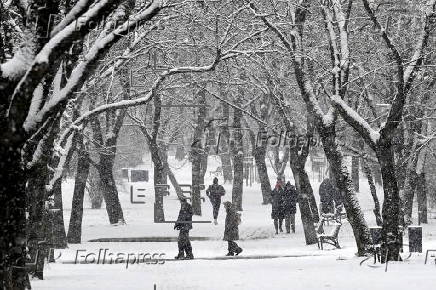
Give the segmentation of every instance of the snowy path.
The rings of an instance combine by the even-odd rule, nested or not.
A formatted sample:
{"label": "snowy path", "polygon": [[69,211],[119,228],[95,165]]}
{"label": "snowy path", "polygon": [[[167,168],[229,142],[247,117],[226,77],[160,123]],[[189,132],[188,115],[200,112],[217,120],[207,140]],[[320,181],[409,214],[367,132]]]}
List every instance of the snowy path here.
{"label": "snowy path", "polygon": [[[221,207],[218,226],[211,224],[195,224],[190,236],[202,237],[208,240],[192,241],[195,260],[174,262],[173,258],[177,253],[176,232],[171,224],[153,224],[153,198],[151,193],[147,195],[145,204],[130,204],[130,195],[120,189],[120,196],[127,224],[123,226],[109,226],[105,209],[92,210],[85,200],[82,244],[70,245],[68,249],[55,251],[56,263],[48,264],[45,273],[45,281],[33,280],[32,285],[36,290],[49,289],[152,289],[156,283],[156,289],[300,289],[308,290],[313,289],[357,290],[362,289],[412,289],[427,290],[436,289],[436,267],[432,259],[430,264],[424,265],[424,254],[414,254],[409,261],[397,264],[390,264],[386,274],[383,267],[370,267],[366,264],[359,266],[361,259],[354,256],[356,249],[350,225],[345,221],[338,236],[342,249],[334,249],[330,246],[324,251],[319,250],[315,244],[306,247],[299,212],[296,216],[296,233],[275,235],[270,217],[271,205],[261,205],[260,185],[244,188],[242,222],[240,229],[241,240],[237,242],[244,250],[239,258],[226,258],[227,244],[223,240],[225,212]],[[372,212],[373,205],[366,181],[361,179],[361,191],[358,196],[368,224],[373,226],[374,220]],[[126,265],[125,261],[119,264],[113,264],[118,253],[125,258],[131,253],[131,257],[154,253],[163,254],[157,264],[144,262]],[[436,249],[436,219],[430,219],[430,224],[423,226],[423,249]],[[176,220],[179,207],[178,201],[172,195],[164,198],[166,220]],[[70,212],[72,185],[70,180],[64,184],[65,224],[68,225]],[[105,250],[113,256],[107,256],[105,263],[84,264],[85,256],[89,254],[87,262],[97,258]],[[198,220],[209,220],[212,210],[208,200],[202,204],[203,216],[194,218]],[[190,183],[190,168],[175,171],[179,180]],[[89,240],[114,238],[123,241],[127,238],[134,238],[137,242],[93,242]],[[227,193],[223,201],[231,199],[231,185],[225,185]],[[312,180],[316,198],[319,183]],[[212,182],[206,174],[206,183]],[[379,188],[378,195],[383,197]],[[209,168],[217,167],[212,164]]]}

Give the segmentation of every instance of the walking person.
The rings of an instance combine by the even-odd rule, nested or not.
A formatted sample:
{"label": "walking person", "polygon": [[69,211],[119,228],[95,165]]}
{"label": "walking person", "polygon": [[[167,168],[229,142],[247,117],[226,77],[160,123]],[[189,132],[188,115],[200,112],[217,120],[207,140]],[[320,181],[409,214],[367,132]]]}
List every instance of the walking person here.
{"label": "walking person", "polygon": [[273,220],[276,234],[278,234],[278,231],[283,232],[282,226],[284,217],[283,204],[282,197],[283,199],[283,182],[281,178],[278,178],[277,181],[276,185],[271,195],[272,199],[272,208],[271,217]]}
{"label": "walking person", "polygon": [[192,228],[192,221],[193,211],[192,207],[188,202],[186,198],[180,198],[181,206],[176,224],[175,223],[174,229],[179,230],[178,243],[178,254],[174,259],[193,259],[192,247],[190,241],[189,236],[189,232]]}
{"label": "walking person", "polygon": [[283,193],[283,206],[286,231],[289,235],[291,228],[293,233],[295,233],[295,223],[296,205],[298,198],[298,193],[294,185],[292,185],[289,180],[285,186]]}
{"label": "walking person", "polygon": [[216,225],[218,224],[217,220],[221,203],[221,197],[225,195],[225,191],[223,186],[218,184],[218,179],[216,176],[213,180],[213,184],[209,186],[207,190],[206,189],[206,194],[209,198],[211,202],[213,208],[213,212],[214,224]]}
{"label": "walking person", "polygon": [[228,242],[228,252],[225,256],[231,256],[238,255],[244,250],[240,247],[239,247],[235,241],[239,239],[239,232],[238,227],[241,221],[239,212],[237,213],[236,209],[231,202],[227,201],[223,203],[226,211],[225,228],[223,241],[224,240]]}

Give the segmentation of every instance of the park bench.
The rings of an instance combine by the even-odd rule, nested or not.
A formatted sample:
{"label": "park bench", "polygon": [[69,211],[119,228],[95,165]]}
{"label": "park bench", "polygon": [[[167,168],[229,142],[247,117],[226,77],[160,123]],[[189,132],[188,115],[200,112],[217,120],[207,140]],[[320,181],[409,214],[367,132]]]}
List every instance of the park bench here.
{"label": "park bench", "polygon": [[343,206],[342,205],[335,207],[334,206],[334,211],[330,213],[320,213],[322,219],[326,219],[325,220],[328,226],[330,223],[331,222],[335,223],[337,222],[341,223],[342,221],[342,219],[346,219],[347,217],[346,212]]}
{"label": "park bench", "polygon": [[331,232],[330,234],[326,234],[324,230],[324,225],[325,219],[321,219],[317,228],[318,246],[319,249],[323,250],[323,244],[326,243],[334,246],[339,249],[341,248],[338,241],[338,236],[340,229],[342,225],[341,223],[337,221],[334,225],[334,227]]}

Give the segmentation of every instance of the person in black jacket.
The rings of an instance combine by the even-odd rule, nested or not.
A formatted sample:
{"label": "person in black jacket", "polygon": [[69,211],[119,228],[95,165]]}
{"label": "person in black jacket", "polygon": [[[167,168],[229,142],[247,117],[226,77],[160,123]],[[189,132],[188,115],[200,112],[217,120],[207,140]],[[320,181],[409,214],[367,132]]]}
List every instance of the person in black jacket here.
{"label": "person in black jacket", "polygon": [[218,184],[218,179],[216,176],[213,180],[213,184],[209,186],[207,190],[206,189],[206,194],[209,198],[211,202],[213,208],[213,212],[214,224],[216,225],[218,224],[217,220],[220,207],[221,203],[221,197],[225,195],[225,191],[223,187],[223,186]]}
{"label": "person in black jacket", "polygon": [[225,228],[223,240],[228,241],[228,251],[227,256],[239,255],[243,251],[241,247],[239,247],[235,241],[239,239],[239,234],[238,227],[241,221],[240,215],[236,210],[232,203],[228,201],[223,203],[226,210]]}
{"label": "person in black jacket", "polygon": [[[175,259],[193,259],[192,247],[190,241],[189,236],[189,232],[192,228],[192,221],[193,211],[192,207],[188,202],[186,198],[181,198],[181,209],[180,209],[177,221],[175,224],[174,229],[179,230],[178,243],[178,248],[179,252]],[[186,252],[186,257],[185,255]]]}
{"label": "person in black jacket", "polygon": [[335,191],[336,191],[335,187],[332,182],[329,178],[325,178],[322,182],[319,187],[319,192],[321,207],[321,212],[322,214],[333,213],[334,211],[333,197],[336,195]]}
{"label": "person in black jacket", "polygon": [[276,233],[277,235],[280,228],[280,232],[283,232],[282,226],[284,217],[283,204],[282,200],[283,196],[283,181],[279,178],[275,187],[271,194],[272,200],[272,208],[271,217],[274,221],[274,225]]}
{"label": "person in black jacket", "polygon": [[283,191],[283,207],[285,220],[285,224],[286,232],[290,234],[290,230],[292,227],[292,232],[295,233],[295,223],[296,205],[298,198],[298,193],[296,190],[295,186],[290,183],[290,181],[288,181],[285,186],[285,187]]}

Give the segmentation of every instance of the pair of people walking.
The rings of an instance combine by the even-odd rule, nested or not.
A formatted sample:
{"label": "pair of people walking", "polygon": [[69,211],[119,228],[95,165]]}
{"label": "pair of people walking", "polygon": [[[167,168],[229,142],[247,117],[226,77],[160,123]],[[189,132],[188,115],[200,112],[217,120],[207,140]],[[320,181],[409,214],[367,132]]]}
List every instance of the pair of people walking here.
{"label": "pair of people walking", "polygon": [[285,220],[285,225],[286,231],[289,235],[291,229],[294,234],[295,232],[295,221],[296,205],[298,198],[298,193],[293,185],[288,181],[285,186],[283,178],[278,178],[275,188],[272,191],[272,208],[271,217],[274,221],[274,225],[276,234],[278,234],[279,230],[283,233],[283,220]]}
{"label": "pair of people walking", "polygon": [[[174,229],[179,230],[178,247],[179,252],[175,259],[193,259],[194,257],[192,252],[192,248],[189,237],[189,232],[192,228],[192,218],[193,212],[192,207],[188,202],[186,198],[180,198],[181,206],[176,224],[175,224]],[[239,231],[238,227],[241,222],[241,217],[232,203],[228,201],[223,203],[226,211],[225,228],[223,240],[228,241],[228,252],[226,256],[230,256],[239,255],[243,250],[235,241],[239,239]],[[214,177],[213,185],[209,186],[207,193],[213,206],[214,223],[217,224],[218,214],[221,202],[221,198],[225,193],[224,188],[218,184],[218,179]]]}

